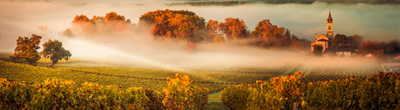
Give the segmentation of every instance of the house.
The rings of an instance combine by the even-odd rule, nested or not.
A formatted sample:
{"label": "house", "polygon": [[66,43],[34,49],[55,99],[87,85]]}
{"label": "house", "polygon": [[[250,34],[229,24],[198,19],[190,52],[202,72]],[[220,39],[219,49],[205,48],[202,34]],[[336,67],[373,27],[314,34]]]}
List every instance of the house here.
{"label": "house", "polygon": [[345,56],[345,57],[357,55],[358,53],[356,49],[349,44],[345,44],[343,45],[339,45],[339,47],[337,48],[335,52],[337,56]]}

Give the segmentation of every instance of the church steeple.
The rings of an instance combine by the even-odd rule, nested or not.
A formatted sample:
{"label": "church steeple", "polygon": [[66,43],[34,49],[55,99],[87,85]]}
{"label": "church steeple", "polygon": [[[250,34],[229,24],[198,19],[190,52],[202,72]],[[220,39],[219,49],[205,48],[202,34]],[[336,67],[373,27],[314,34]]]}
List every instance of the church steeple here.
{"label": "church steeple", "polygon": [[331,12],[329,10],[329,15],[327,21],[327,33],[326,34],[331,36],[332,38],[333,34],[333,20],[331,16]]}
{"label": "church steeple", "polygon": [[331,16],[331,12],[329,10],[329,15],[327,21],[327,23],[332,23],[333,21],[332,17]]}

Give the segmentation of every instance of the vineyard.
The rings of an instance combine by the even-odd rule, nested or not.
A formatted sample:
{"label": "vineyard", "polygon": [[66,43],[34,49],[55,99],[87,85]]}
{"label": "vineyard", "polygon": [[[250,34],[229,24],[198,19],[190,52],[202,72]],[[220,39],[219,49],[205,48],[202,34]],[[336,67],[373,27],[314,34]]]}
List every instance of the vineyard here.
{"label": "vineyard", "polygon": [[103,66],[89,67],[61,68],[54,69],[43,67],[32,66],[24,64],[19,64],[10,62],[0,61],[0,76],[7,79],[11,81],[24,81],[30,83],[39,82],[43,81],[48,78],[60,78],[74,81],[78,84],[82,84],[85,82],[92,82],[97,83],[101,85],[118,85],[122,87],[120,88],[126,89],[133,86],[138,87],[149,88],[160,91],[166,86],[167,77],[173,77],[177,73],[181,73],[187,75],[191,78],[193,83],[201,87],[209,88],[210,91],[213,92],[219,91],[226,87],[244,83],[251,83],[256,80],[270,78],[277,75],[271,74],[243,73],[234,71],[228,72],[196,71],[182,71],[174,70],[158,69],[140,68],[118,67],[107,67]]}
{"label": "vineyard", "polygon": [[221,93],[221,99],[223,104],[234,110],[253,109],[290,109],[294,108],[305,109],[352,109],[396,109],[396,110],[400,109],[400,73],[382,73],[368,77],[365,81],[357,77],[353,77],[340,80],[321,81],[308,84],[304,83],[304,76],[300,71],[292,75],[271,78],[269,81],[258,81],[253,84],[244,84],[226,88]]}
{"label": "vineyard", "polygon": [[28,84],[23,82],[7,81],[6,79],[0,78],[0,108],[5,109],[132,109],[136,110],[149,109],[155,110],[166,109],[204,109],[204,105],[207,104],[208,98],[208,89],[199,87],[190,83],[190,79],[186,76],[181,74],[176,74],[176,79],[168,79],[168,86],[164,87],[163,92],[157,92],[150,89],[145,89],[138,87],[130,87],[125,91],[114,85],[104,86],[94,83],[86,82],[77,87],[74,81],[57,79],[47,80],[41,83],[36,83]]}
{"label": "vineyard", "polygon": [[[224,102],[225,106],[231,107],[231,109],[236,108],[229,105],[223,95],[232,88],[241,87],[254,87],[255,85],[265,83],[256,80],[261,80],[266,81],[271,80],[288,75],[292,75],[297,71],[303,71],[302,83],[306,84],[311,82],[316,83],[321,83],[317,81],[341,80],[348,79],[355,76],[359,82],[366,81],[370,77],[377,74],[380,69],[378,65],[372,64],[369,66],[362,66],[358,67],[342,65],[317,66],[313,67],[301,65],[291,65],[271,67],[238,67],[234,68],[224,67],[187,68],[182,70],[174,70],[159,68],[147,68],[120,66],[109,66],[102,64],[97,64],[89,62],[63,62],[56,68],[47,68],[45,63],[38,66],[34,66],[9,62],[0,60],[0,78],[4,78],[10,81],[24,82],[24,84],[35,85],[39,85],[44,82],[50,82],[46,79],[62,79],[72,81],[76,85],[86,85],[90,82],[96,86],[104,86],[101,88],[114,87],[109,89],[119,91],[125,94],[129,91],[145,91],[149,96],[149,91],[154,92],[149,99],[154,100],[161,100],[160,104],[168,102],[168,99],[160,98],[162,93],[166,91],[165,88],[170,85],[168,77],[173,78],[178,73],[190,77],[190,82],[196,86],[190,86],[190,88],[207,88],[207,93],[218,93],[218,96],[211,96],[209,100],[214,104]],[[185,107],[190,105],[181,105],[186,103],[178,103],[171,100],[173,108]],[[240,100],[234,100],[240,102],[234,102],[232,105],[247,107],[247,105],[241,105]],[[203,101],[200,105],[192,105],[190,106],[203,107],[207,102]],[[239,96],[230,94],[231,98],[244,97],[239,94]],[[291,102],[282,106],[287,107],[292,107]],[[118,105],[119,108],[126,108],[126,105]],[[260,101],[255,105],[259,105],[267,101]],[[238,93],[247,91],[234,90]],[[280,91],[275,91],[276,96],[283,97],[276,94]],[[204,90],[198,90],[204,95]],[[222,90],[224,90],[221,95],[218,92]],[[200,101],[199,97],[192,97]],[[269,85],[269,88],[278,88]],[[183,100],[176,96],[177,100]],[[311,101],[306,103],[312,105]],[[246,97],[251,93],[246,93]],[[282,103],[278,101],[274,104]],[[143,107],[148,107],[148,105],[143,105]],[[243,99],[242,102],[249,99]],[[179,78],[185,79],[183,76]],[[128,96],[120,96],[125,98]],[[269,107],[264,104],[264,107]],[[77,88],[80,86],[73,86]],[[310,110],[312,107],[308,106]],[[131,108],[131,105],[127,105]],[[240,84],[245,84],[245,86]]]}

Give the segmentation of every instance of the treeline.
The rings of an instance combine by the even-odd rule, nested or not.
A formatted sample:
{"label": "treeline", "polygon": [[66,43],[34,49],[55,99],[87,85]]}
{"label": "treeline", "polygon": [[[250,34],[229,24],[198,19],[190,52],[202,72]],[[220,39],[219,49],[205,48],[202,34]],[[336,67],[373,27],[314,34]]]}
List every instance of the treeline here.
{"label": "treeline", "polygon": [[400,41],[395,39],[387,42],[382,42],[371,40],[367,40],[360,44],[358,48],[359,54],[363,55],[372,54],[379,57],[392,56],[396,56],[400,54]]}
{"label": "treeline", "polygon": [[253,109],[293,109],[293,107],[301,109],[400,109],[400,73],[386,73],[380,72],[380,73],[369,77],[365,80],[362,80],[356,77],[353,77],[335,81],[324,81],[305,84],[304,81],[304,75],[298,72],[292,75],[271,78],[269,81],[258,81],[253,84],[245,84],[232,87],[226,88],[221,92],[221,97],[223,104],[234,110]]}
{"label": "treeline", "polygon": [[290,30],[283,27],[279,27],[275,25],[271,24],[269,19],[266,19],[258,23],[253,32],[250,32],[244,21],[238,18],[227,18],[223,21],[210,20],[206,23],[203,18],[198,16],[194,13],[189,11],[184,10],[174,11],[166,9],[167,10],[160,10],[149,12],[141,16],[140,19],[139,25],[143,24],[147,24],[151,25],[151,33],[157,37],[160,37],[169,39],[173,39],[186,40],[190,42],[206,42],[223,43],[229,41],[244,41],[252,38],[252,41],[245,44],[248,45],[259,46],[268,48],[271,47],[293,47],[301,49],[308,49],[310,42],[304,39],[300,39],[296,36],[290,33]]}
{"label": "treeline", "polygon": [[400,1],[394,0],[250,0],[230,1],[221,1],[215,0],[213,1],[192,1],[180,3],[173,3],[167,4],[172,6],[177,5],[182,5],[201,6],[210,6],[214,5],[221,6],[231,6],[235,5],[252,4],[260,3],[271,4],[311,4],[318,1],[319,2],[324,2],[330,4],[355,4],[359,3],[374,4],[400,4]]}
{"label": "treeline", "polygon": [[400,1],[396,0],[316,0],[318,1],[325,2],[329,4],[355,4],[359,3],[372,4],[400,4]]}
{"label": "treeline", "polygon": [[199,87],[192,84],[190,80],[187,76],[180,74],[176,74],[176,79],[168,79],[168,86],[161,92],[154,91],[150,89],[145,89],[137,87],[131,87],[124,91],[117,86],[113,85],[107,86],[102,86],[95,83],[91,83],[87,82],[81,85],[75,85],[75,82],[67,80],[56,79],[50,80],[46,80],[42,83],[27,84],[23,82],[7,81],[6,79],[0,78],[0,108],[5,109],[81,109],[131,109],[138,110],[149,109],[154,110],[167,109],[203,109],[208,100],[208,89]]}
{"label": "treeline", "polygon": [[199,6],[206,6],[213,5],[226,6],[239,5],[248,4],[252,2],[246,1],[192,1],[194,2],[189,2],[177,3],[173,3],[167,4],[172,6],[179,5],[184,5]]}
{"label": "treeline", "polygon": [[214,43],[236,42],[241,41],[245,45],[261,46],[266,48],[273,47],[291,47],[301,49],[308,49],[310,42],[304,39],[300,39],[296,36],[290,33],[289,29],[271,24],[269,19],[265,19],[258,24],[254,32],[250,32],[244,21],[238,18],[227,18],[223,21],[210,20],[206,23],[205,19],[197,15],[193,12],[185,10],[171,10],[167,9],[165,10],[159,10],[147,12],[140,17],[138,25],[132,24],[129,19],[127,21],[124,16],[119,15],[114,12],[107,13],[105,17],[94,16],[90,19],[84,15],[77,15],[73,21],[73,27],[70,29],[66,29],[63,34],[68,36],[72,36],[76,33],[83,33],[83,35],[104,35],[105,33],[112,34],[116,34],[138,30],[137,32],[143,32],[143,30],[149,30],[153,37],[159,39],[166,39],[182,41],[187,41],[193,43],[205,42],[206,43]]}
{"label": "treeline", "polygon": [[108,12],[104,17],[102,16],[94,16],[91,18],[89,18],[85,15],[76,15],[73,21],[72,22],[72,26],[71,28],[67,28],[62,34],[68,36],[72,36],[76,35],[72,32],[74,31],[86,35],[90,35],[113,34],[117,34],[125,31],[132,30],[134,26],[135,25],[131,23],[130,19],[125,19],[125,17],[114,12]]}
{"label": "treeline", "polygon": [[377,57],[394,56],[398,56],[396,55],[400,54],[400,41],[396,39],[389,41],[385,42],[383,41],[381,42],[373,40],[366,40],[361,36],[356,34],[356,35],[351,36],[347,37],[346,35],[342,34],[336,34],[334,38],[332,40],[332,44],[330,48],[335,49],[339,48],[343,46],[347,46],[351,48],[358,49],[358,54],[364,56],[370,54],[374,55]]}

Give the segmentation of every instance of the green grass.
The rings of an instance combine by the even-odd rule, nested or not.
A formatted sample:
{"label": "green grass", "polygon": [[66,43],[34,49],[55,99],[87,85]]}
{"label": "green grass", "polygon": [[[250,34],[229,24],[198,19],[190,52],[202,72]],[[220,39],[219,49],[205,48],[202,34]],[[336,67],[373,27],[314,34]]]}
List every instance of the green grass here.
{"label": "green grass", "polygon": [[206,105],[206,109],[209,110],[227,110],[227,109],[222,103],[221,98],[220,100],[221,92],[213,92],[215,93],[211,93],[207,96],[209,96],[208,104]]}
{"label": "green grass", "polygon": [[229,109],[225,107],[222,103],[221,99],[217,98],[209,98],[207,105],[205,106],[206,110],[227,110]]}

